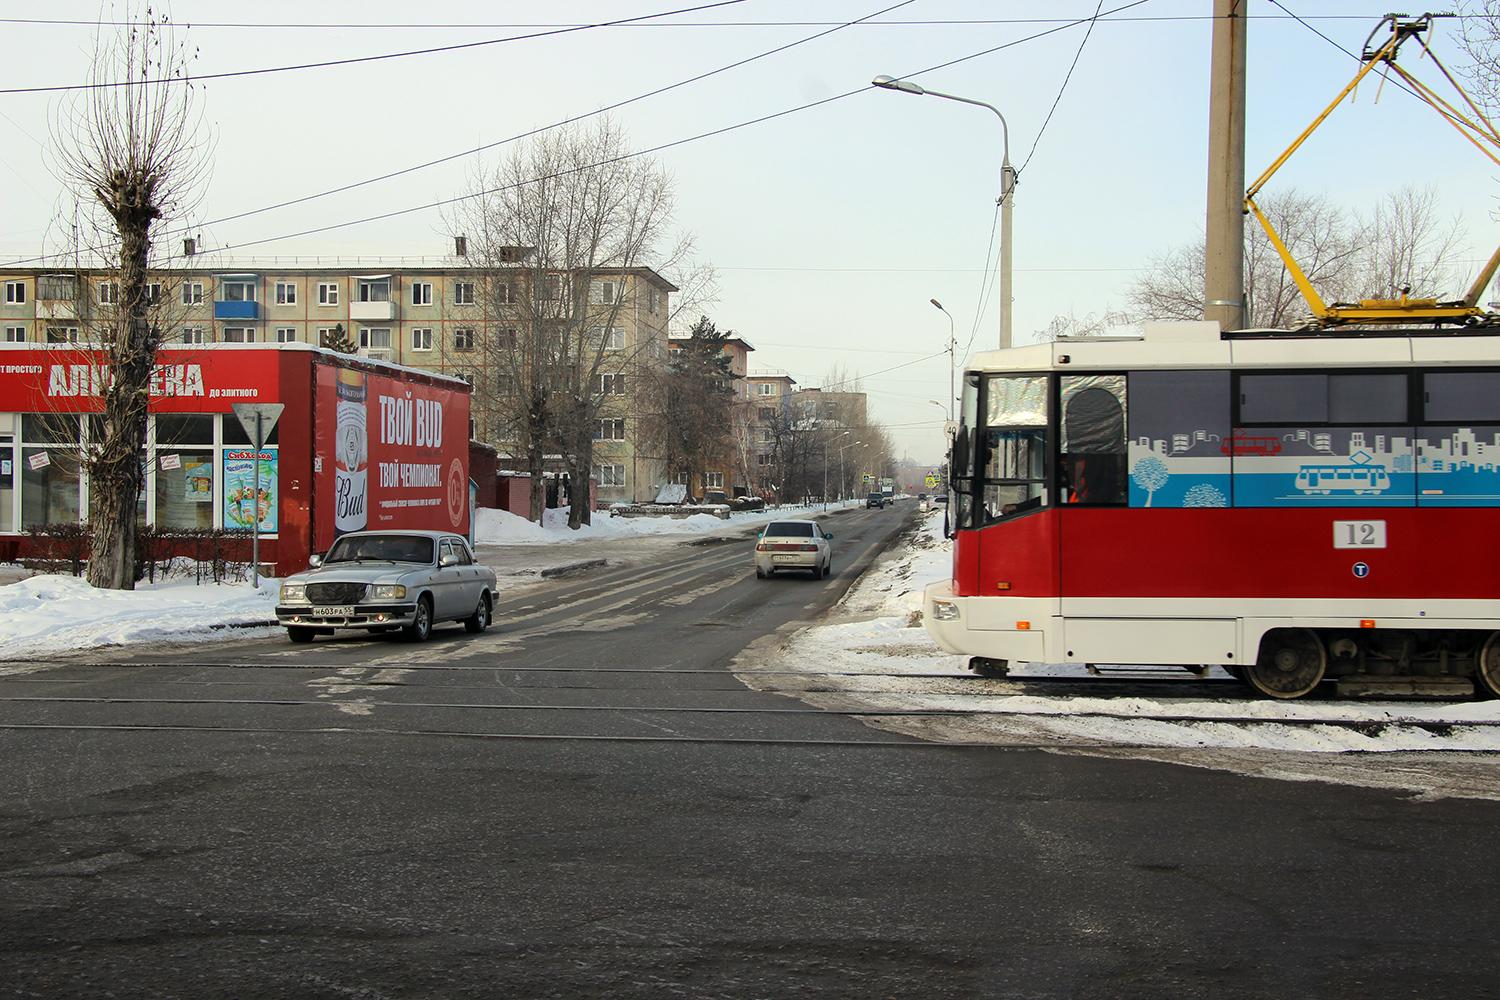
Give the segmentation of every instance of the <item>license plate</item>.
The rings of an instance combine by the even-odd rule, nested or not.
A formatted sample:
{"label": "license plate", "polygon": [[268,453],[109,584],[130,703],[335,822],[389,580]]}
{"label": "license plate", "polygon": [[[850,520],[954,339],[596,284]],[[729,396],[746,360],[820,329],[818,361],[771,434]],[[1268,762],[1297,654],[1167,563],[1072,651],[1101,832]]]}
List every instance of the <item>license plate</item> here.
{"label": "license plate", "polygon": [[797,561],[798,557],[791,555],[773,555],[773,562],[792,562]]}
{"label": "license plate", "polygon": [[312,614],[317,617],[348,617],[354,614],[354,606],[322,606],[312,608]]}

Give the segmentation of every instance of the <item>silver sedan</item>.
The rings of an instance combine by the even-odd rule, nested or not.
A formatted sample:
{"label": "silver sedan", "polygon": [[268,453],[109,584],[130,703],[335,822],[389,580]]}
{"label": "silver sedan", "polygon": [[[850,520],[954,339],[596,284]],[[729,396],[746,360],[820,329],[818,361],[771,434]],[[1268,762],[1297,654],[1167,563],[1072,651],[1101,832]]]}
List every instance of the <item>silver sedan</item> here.
{"label": "silver sedan", "polygon": [[816,580],[832,573],[832,535],[825,533],[814,520],[781,520],[769,522],[758,535],[754,553],[754,558],[757,578],[764,579],[782,570],[810,570]]}
{"label": "silver sedan", "polygon": [[435,622],[462,621],[470,633],[483,632],[490,623],[496,589],[496,573],[476,562],[466,539],[450,533],[429,531],[368,531],[342,535],[323,559],[313,555],[310,570],[288,577],[282,584],[275,614],[293,642],[310,642],[319,634],[333,634],[336,629],[362,629],[372,632],[402,630],[406,637],[419,642],[427,638]]}

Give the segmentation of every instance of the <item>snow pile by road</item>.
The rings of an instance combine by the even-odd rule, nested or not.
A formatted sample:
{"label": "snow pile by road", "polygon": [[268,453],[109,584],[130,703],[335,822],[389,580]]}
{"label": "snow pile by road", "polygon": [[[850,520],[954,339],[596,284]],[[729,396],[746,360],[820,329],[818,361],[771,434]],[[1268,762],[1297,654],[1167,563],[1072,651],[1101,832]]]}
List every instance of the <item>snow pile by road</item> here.
{"label": "snow pile by road", "polygon": [[173,581],[141,586],[135,591],[96,590],[80,577],[43,575],[0,587],[0,672],[10,672],[26,659],[58,653],[134,642],[226,639],[258,634],[224,627],[275,621],[276,581],[264,581],[258,593],[248,583],[198,586],[190,581]]}
{"label": "snow pile by road", "polygon": [[[480,545],[538,545],[604,541],[619,538],[659,535],[701,535],[734,530],[779,519],[797,517],[822,511],[821,504],[814,507],[790,506],[769,510],[734,513],[726,520],[707,514],[696,514],[685,518],[659,517],[611,517],[605,512],[595,512],[591,523],[574,530],[567,526],[568,508],[545,511],[543,525],[504,510],[482,508],[477,511],[476,543]],[[830,503],[830,509],[853,505],[856,501],[847,501],[842,505]]]}
{"label": "snow pile by road", "polygon": [[[987,680],[968,674],[966,658],[942,653],[921,626],[922,587],[951,573],[951,543],[941,537],[941,514],[930,517],[902,550],[866,574],[844,600],[838,620],[797,633],[778,661],[747,667],[741,678],[760,689],[799,690],[802,699],[829,709],[932,712],[932,716],[870,717],[870,724],[929,739],[1066,746],[1218,748],[1335,753],[1353,751],[1500,751],[1500,702],[1359,702],[1309,699],[1288,703],[1250,698],[1243,686],[1224,684],[1224,697],[1116,697],[1107,680],[1088,681],[1086,667],[1060,664],[1014,664],[1009,680]],[[1077,678],[1081,683],[1060,686],[1057,694],[1020,693],[1027,678]],[[757,676],[755,668],[806,671],[803,677]],[[1187,676],[1167,671],[1169,680]]]}

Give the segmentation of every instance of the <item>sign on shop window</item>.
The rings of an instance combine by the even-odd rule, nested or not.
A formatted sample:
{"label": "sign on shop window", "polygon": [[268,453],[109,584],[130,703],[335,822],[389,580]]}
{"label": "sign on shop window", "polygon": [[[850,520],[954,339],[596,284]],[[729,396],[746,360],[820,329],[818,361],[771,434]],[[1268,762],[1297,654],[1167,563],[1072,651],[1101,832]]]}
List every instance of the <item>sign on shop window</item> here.
{"label": "sign on shop window", "polygon": [[[222,524],[227,529],[249,530],[258,519],[260,532],[273,533],[278,530],[278,496],[279,492],[278,451],[264,450],[258,453],[249,449],[224,451],[223,459],[224,498]],[[255,488],[256,465],[259,461],[259,495]]]}

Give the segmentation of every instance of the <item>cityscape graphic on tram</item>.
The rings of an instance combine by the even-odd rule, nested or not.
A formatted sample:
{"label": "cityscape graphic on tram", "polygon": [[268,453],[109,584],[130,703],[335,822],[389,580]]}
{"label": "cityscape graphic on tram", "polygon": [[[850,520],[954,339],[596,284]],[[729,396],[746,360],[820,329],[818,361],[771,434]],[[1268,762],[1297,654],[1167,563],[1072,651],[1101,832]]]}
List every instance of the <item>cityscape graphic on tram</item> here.
{"label": "cityscape graphic on tram", "polygon": [[1225,436],[1202,428],[1149,436],[1133,425],[1129,449],[1130,505],[1135,507],[1456,506],[1500,506],[1500,427],[1362,428],[1338,427],[1296,428],[1242,427]]}

